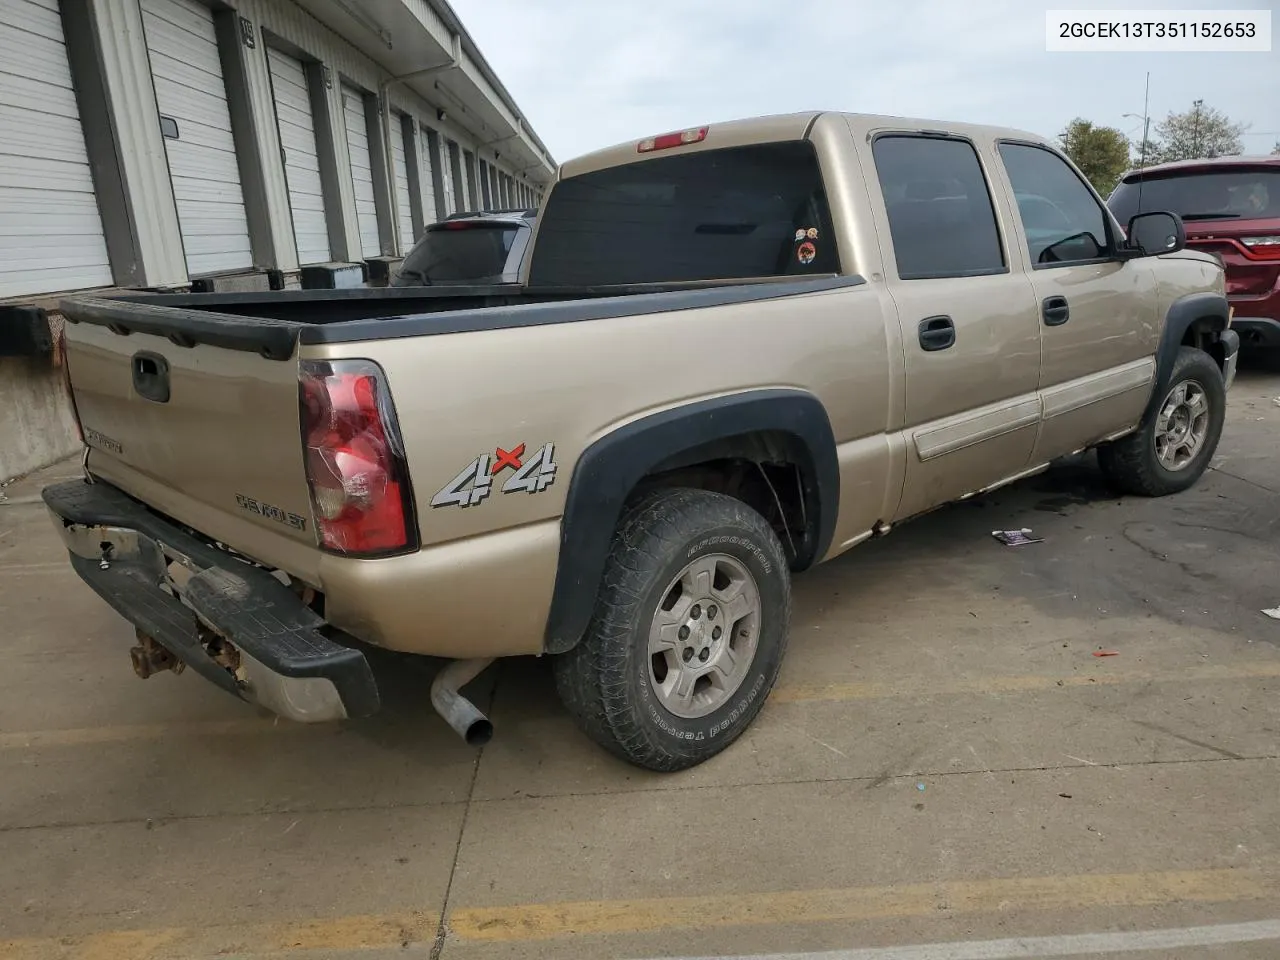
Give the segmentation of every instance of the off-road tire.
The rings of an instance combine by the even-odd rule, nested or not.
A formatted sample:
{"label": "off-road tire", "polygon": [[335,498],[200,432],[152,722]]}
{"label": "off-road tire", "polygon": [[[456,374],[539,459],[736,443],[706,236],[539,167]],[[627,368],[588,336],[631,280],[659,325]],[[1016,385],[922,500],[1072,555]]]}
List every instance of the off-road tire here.
{"label": "off-road tire", "polygon": [[1193,380],[1202,386],[1209,405],[1209,420],[1205,440],[1187,465],[1176,471],[1167,469],[1157,457],[1155,441],[1159,406],[1134,433],[1098,448],[1099,465],[1109,484],[1122,493],[1152,497],[1163,496],[1183,491],[1194,485],[1207,469],[1219,442],[1226,413],[1226,391],[1222,373],[1216,362],[1205,351],[1183,345],[1175,359],[1171,376],[1161,398],[1161,406],[1180,384]]}
{"label": "off-road tire", "polygon": [[[748,727],[761,708],[777,676],[786,647],[790,613],[790,572],[782,545],[765,518],[744,503],[730,497],[697,489],[675,488],[646,495],[627,510],[615,531],[590,625],[577,647],[553,659],[558,696],[581,729],[606,750],[640,767],[658,771],[673,771],[695,766],[722,751]],[[667,710],[651,685],[648,645],[651,625],[670,581],[699,556],[726,555],[741,564],[752,575],[760,600],[759,627],[749,669],[736,691],[710,714],[687,720]]]}

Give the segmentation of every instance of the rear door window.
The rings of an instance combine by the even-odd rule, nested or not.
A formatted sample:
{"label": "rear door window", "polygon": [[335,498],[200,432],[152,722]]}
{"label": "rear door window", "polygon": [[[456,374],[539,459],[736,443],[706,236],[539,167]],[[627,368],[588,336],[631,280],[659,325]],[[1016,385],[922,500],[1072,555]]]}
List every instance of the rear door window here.
{"label": "rear door window", "polygon": [[530,285],[601,285],[832,274],[840,268],[817,156],[810,142],[782,142],[656,157],[562,180],[551,192],[542,210],[530,268]]}
{"label": "rear door window", "polygon": [[504,272],[508,257],[520,227],[514,224],[479,223],[464,221],[446,221],[428,227],[422,239],[412,249],[403,262],[396,280],[398,286],[446,283],[496,281]]}
{"label": "rear door window", "polygon": [[899,276],[903,280],[988,275],[1008,271],[988,187],[973,146],[966,140],[894,134],[877,137],[871,148],[886,206]]}

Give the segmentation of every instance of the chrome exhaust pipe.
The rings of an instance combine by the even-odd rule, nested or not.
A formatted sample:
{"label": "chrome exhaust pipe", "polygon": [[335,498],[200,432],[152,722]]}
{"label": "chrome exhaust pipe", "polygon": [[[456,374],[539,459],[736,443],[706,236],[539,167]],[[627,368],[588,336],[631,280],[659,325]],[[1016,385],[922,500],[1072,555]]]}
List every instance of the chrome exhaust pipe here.
{"label": "chrome exhaust pipe", "polygon": [[482,746],[491,740],[493,733],[493,723],[469,700],[460,694],[459,689],[470,682],[492,662],[492,657],[450,661],[433,680],[430,693],[433,706],[448,724],[471,746]]}

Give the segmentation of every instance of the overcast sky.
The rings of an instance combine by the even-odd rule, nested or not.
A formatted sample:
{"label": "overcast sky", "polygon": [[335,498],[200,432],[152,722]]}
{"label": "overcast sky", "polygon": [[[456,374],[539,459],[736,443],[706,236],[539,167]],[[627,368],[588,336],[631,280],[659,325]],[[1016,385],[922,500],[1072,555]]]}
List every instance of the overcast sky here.
{"label": "overcast sky", "polygon": [[[1002,124],[1053,137],[1074,115],[1116,127],[1136,138],[1142,123],[1122,114],[1142,114],[1144,74],[1150,70],[1152,124],[1172,110],[1185,110],[1197,98],[1252,126],[1245,152],[1268,153],[1280,134],[1280,0],[1203,0],[1198,4],[1053,0],[522,0],[450,0],[475,40],[557,162],[606,145],[708,122],[814,108]],[[1045,52],[1045,9],[1166,9],[1196,8],[1274,10],[1272,53],[1079,54]]]}

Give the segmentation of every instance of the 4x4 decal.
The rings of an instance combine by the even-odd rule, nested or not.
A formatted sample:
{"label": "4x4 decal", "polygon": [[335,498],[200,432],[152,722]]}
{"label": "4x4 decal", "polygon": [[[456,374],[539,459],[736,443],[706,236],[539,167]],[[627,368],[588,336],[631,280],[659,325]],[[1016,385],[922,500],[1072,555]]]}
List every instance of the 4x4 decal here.
{"label": "4x4 decal", "polygon": [[430,503],[433,508],[447,506],[470,507],[483,502],[492,492],[495,479],[500,472],[509,468],[515,471],[501,484],[501,494],[524,492],[531,494],[543,492],[554,483],[557,466],[553,459],[554,443],[546,443],[527,460],[522,460],[527,446],[522,441],[508,450],[498,446],[493,454],[485,453],[476,458],[449,483],[433,496]]}

